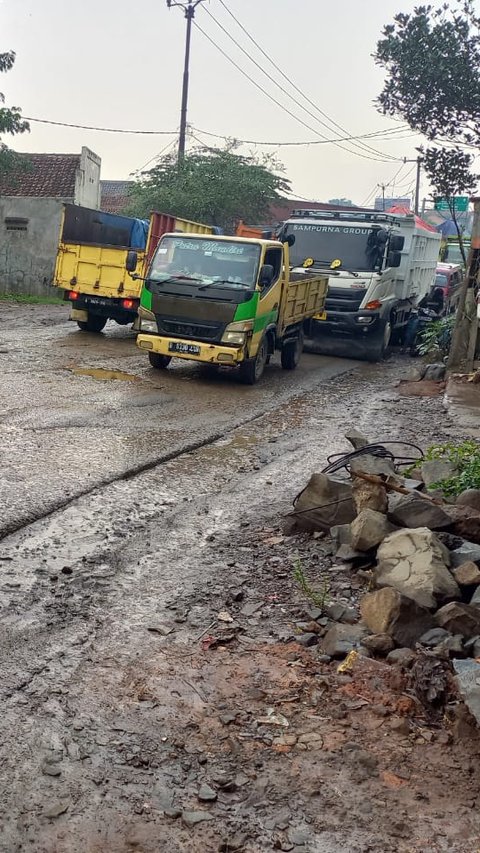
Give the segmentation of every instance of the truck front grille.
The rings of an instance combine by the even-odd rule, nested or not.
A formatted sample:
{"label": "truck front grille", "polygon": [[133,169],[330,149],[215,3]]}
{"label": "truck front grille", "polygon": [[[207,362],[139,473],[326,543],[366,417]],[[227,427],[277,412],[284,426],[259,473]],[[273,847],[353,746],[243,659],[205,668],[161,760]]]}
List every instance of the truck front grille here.
{"label": "truck front grille", "polygon": [[329,286],[327,296],[325,308],[327,312],[354,312],[358,311],[366,293],[367,288],[355,289],[346,289]]}
{"label": "truck front grille", "polygon": [[220,341],[222,337],[226,324],[217,322],[192,323],[187,320],[180,321],[174,320],[168,320],[162,317],[156,316],[159,333],[175,337],[182,337],[196,340],[207,341]]}

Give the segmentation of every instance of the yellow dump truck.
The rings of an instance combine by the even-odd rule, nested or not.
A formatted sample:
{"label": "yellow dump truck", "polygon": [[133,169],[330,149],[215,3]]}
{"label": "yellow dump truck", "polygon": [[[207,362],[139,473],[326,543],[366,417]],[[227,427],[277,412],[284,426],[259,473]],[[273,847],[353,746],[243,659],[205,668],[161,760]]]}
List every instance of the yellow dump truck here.
{"label": "yellow dump truck", "polygon": [[[161,236],[166,232],[189,232],[208,235],[214,232],[214,227],[160,213],[152,213],[149,221],[127,217],[67,204],[64,208],[54,279],[54,285],[64,290],[64,299],[72,304],[71,317],[83,331],[100,332],[110,318],[123,325],[135,322],[140,299],[141,279],[152,258]],[[137,251],[137,271],[140,278],[134,279],[126,271],[126,253],[133,248]]]}
{"label": "yellow dump truck", "polygon": [[[303,347],[303,322],[323,310],[327,289],[328,277],[303,272],[292,275],[289,264],[289,247],[296,239],[292,236],[285,244],[272,240],[172,234],[162,236],[147,272],[141,294],[137,346],[148,353],[151,366],[166,369],[173,356],[225,367],[239,367],[242,380],[252,385],[260,378],[269,359],[276,350],[280,350],[282,368],[291,370],[297,366]],[[133,251],[127,255],[127,269],[133,273],[139,264],[137,254]]]}

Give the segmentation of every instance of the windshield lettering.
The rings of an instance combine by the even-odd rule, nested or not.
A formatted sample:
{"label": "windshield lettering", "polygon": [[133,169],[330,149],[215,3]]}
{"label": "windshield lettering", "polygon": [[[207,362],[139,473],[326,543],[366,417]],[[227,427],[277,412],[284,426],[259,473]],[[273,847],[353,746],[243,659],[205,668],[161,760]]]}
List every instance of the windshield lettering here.
{"label": "windshield lettering", "polygon": [[166,284],[174,280],[177,284],[197,282],[202,290],[207,286],[227,289],[232,287],[253,290],[257,282],[260,253],[260,246],[253,244],[211,240],[189,239],[178,237],[165,237],[161,241],[153,258],[148,277],[152,280]]}

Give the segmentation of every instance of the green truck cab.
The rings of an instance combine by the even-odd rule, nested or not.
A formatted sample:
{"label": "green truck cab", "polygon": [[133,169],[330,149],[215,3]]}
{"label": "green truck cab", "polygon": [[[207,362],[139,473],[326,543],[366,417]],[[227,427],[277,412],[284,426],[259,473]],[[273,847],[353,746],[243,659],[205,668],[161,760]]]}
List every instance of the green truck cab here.
{"label": "green truck cab", "polygon": [[[289,242],[282,243],[272,240],[206,236],[170,233],[162,236],[143,283],[139,311],[139,333],[136,346],[147,352],[151,365],[158,369],[166,368],[174,357],[226,367],[238,367],[245,384],[253,384],[262,376],[265,366],[276,350],[280,350],[282,367],[290,370],[296,367],[303,348],[303,322],[322,310],[325,302],[328,278],[307,273],[291,274],[289,263]],[[127,258],[127,268],[132,274],[136,267],[135,252],[130,252]]]}

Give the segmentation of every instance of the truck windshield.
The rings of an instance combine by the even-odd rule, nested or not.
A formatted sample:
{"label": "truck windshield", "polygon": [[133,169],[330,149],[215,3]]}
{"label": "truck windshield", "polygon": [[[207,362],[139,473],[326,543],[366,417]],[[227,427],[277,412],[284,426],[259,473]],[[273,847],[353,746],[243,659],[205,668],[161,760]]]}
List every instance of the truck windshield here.
{"label": "truck windshield", "polygon": [[371,271],[378,268],[380,259],[379,254],[375,247],[374,232],[372,228],[360,225],[326,224],[308,224],[297,223],[288,225],[286,233],[295,235],[295,242],[290,251],[290,261],[293,266],[302,266],[307,257],[315,260],[315,266],[329,267],[334,261],[341,262],[335,268],[353,271]]}
{"label": "truck windshield", "polygon": [[209,285],[226,289],[237,288],[253,290],[257,282],[260,251],[260,246],[232,241],[220,241],[195,238],[184,238],[180,237],[166,237],[160,242],[150,268],[148,278],[157,282],[165,282],[175,279],[180,285],[184,278],[186,285],[196,281],[202,286]]}

